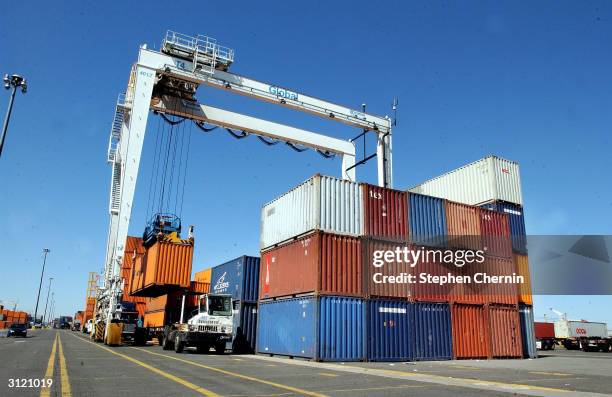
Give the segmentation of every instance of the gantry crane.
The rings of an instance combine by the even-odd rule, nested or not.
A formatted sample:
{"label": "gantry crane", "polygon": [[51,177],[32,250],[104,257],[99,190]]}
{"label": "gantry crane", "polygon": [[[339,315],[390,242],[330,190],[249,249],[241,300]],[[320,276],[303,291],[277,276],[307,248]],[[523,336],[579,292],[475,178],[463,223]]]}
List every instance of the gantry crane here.
{"label": "gantry crane", "polygon": [[341,178],[355,181],[355,167],[373,156],[357,162],[355,145],[352,140],[344,140],[198,103],[194,95],[201,84],[308,113],[359,128],[363,133],[371,131],[377,135],[378,185],[392,188],[392,124],[390,118],[377,116],[326,101],[275,85],[262,82],[227,71],[234,61],[234,51],[205,36],[188,36],[168,30],[159,51],[149,49],[145,44],[140,47],[137,61],[132,68],[126,92],[118,97],[108,147],[108,161],[112,168],[110,201],[109,205],[110,221],[103,280],[98,296],[98,311],[108,326],[112,318],[122,291],[120,269],[125,247],[148,116],[151,110],[166,115],[171,115],[238,131],[269,139],[312,148],[325,155],[342,156]]}

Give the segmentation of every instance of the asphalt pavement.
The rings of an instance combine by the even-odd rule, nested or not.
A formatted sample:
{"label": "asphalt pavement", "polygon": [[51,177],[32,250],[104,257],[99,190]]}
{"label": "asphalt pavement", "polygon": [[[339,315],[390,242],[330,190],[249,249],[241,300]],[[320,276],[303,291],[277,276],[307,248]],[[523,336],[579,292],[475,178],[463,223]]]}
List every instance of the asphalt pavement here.
{"label": "asphalt pavement", "polygon": [[[131,397],[150,396],[340,396],[450,396],[457,397],[478,395],[487,396],[529,395],[544,396],[602,396],[612,392],[612,354],[602,354],[563,351],[543,352],[543,358],[532,360],[455,361],[404,363],[320,363],[269,356],[203,354],[187,351],[181,354],[162,350],[159,346],[133,347],[129,346],[111,347],[91,341],[82,333],[60,330],[31,330],[27,339],[0,338],[0,396],[127,396]],[[34,387],[34,383],[27,385],[35,379],[51,379],[53,383],[49,388]],[[26,387],[14,387],[16,379],[23,380]]]}

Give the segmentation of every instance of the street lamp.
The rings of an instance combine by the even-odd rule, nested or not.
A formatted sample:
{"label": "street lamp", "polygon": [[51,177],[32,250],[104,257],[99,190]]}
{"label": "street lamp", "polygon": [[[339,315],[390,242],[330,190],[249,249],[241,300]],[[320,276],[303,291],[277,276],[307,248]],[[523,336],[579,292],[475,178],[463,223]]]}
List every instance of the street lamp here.
{"label": "street lamp", "polygon": [[34,321],[36,324],[37,318],[37,312],[39,303],[40,293],[42,285],[42,281],[43,279],[47,256],[50,251],[48,248],[44,248],[46,249],[43,249],[43,256],[44,254],[43,265],[41,275],[38,292],[35,311]]}
{"label": "street lamp", "polygon": [[53,317],[53,313],[55,308],[55,304],[54,293],[52,293],[51,296],[51,304],[49,312],[49,317],[47,320],[47,326],[49,323],[49,319],[52,319]]}
{"label": "street lamp", "polygon": [[44,313],[43,312],[43,317],[41,323],[45,321],[44,320],[46,317],[47,311],[47,307],[49,300],[49,296],[51,285],[53,279],[54,278],[50,277],[49,280],[48,292],[46,301]]}
{"label": "street lamp", "polygon": [[12,89],[8,107],[3,126],[2,133],[0,137],[0,157],[1,155],[11,114],[14,100],[17,88],[21,88],[22,93],[25,94],[27,91],[27,84],[26,79],[21,76],[14,74],[10,76],[6,73],[3,79],[5,89]]}

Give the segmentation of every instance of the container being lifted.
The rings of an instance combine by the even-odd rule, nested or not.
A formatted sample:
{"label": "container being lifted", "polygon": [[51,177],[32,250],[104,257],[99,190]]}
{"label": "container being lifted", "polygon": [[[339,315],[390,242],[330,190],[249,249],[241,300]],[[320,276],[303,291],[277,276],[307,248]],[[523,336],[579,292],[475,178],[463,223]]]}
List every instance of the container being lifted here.
{"label": "container being lifted", "polygon": [[155,237],[155,241],[148,247],[142,260],[136,260],[133,269],[131,292],[131,296],[152,297],[158,297],[177,290],[189,288],[192,268],[194,238],[190,235],[189,239],[181,239],[176,231],[166,235],[160,233]]}

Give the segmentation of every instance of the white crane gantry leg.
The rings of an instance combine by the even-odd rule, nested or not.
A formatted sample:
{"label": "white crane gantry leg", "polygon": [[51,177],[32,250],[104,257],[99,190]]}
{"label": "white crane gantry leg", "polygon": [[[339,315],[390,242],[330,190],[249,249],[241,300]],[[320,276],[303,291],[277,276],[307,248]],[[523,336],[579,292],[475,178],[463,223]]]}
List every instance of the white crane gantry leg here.
{"label": "white crane gantry leg", "polygon": [[[117,303],[117,299],[122,293],[120,274],[122,262],[131,214],[133,201],[149,112],[156,71],[138,64],[136,70],[134,91],[127,106],[131,108],[129,115],[124,121],[118,145],[118,157],[114,162],[121,167],[114,167],[121,172],[118,179],[120,186],[113,186],[111,190],[111,224],[107,246],[107,261],[105,271],[105,292],[108,296],[108,307],[105,316],[107,331]],[[113,209],[112,203],[118,203],[118,211]]]}

